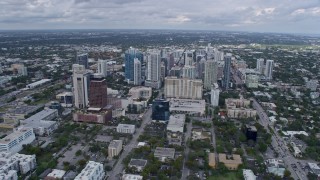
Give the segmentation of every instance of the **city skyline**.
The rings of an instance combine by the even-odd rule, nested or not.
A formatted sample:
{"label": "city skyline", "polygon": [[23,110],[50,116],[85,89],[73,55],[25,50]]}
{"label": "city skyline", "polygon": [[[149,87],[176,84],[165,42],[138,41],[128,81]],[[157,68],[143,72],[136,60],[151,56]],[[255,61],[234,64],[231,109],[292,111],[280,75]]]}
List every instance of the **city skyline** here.
{"label": "city skyline", "polygon": [[320,17],[320,0],[302,1],[285,0],[280,2],[273,0],[268,2],[248,0],[242,1],[210,1],[206,0],[194,2],[187,2],[180,0],[172,2],[149,0],[139,0],[129,1],[125,0],[117,1],[83,0],[66,1],[56,0],[35,0],[31,1],[5,0],[0,3],[0,30],[27,30],[50,29],[159,29],[192,30],[237,31],[264,32],[296,33],[311,34],[319,34],[320,28],[317,24]]}

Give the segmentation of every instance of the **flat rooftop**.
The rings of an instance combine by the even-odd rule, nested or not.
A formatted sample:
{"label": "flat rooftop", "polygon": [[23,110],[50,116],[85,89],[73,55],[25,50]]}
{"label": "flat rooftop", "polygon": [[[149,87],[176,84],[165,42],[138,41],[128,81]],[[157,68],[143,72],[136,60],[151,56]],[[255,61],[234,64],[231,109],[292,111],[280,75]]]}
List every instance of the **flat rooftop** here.
{"label": "flat rooftop", "polygon": [[136,166],[143,167],[147,164],[147,160],[141,159],[131,159],[129,165],[130,166]]}
{"label": "flat rooftop", "polygon": [[135,125],[129,124],[118,124],[117,128],[127,128],[131,129],[135,128]]}
{"label": "flat rooftop", "polygon": [[158,147],[155,149],[154,156],[159,157],[159,156],[162,157],[169,157],[167,156],[171,157],[174,157],[175,151],[175,149],[173,148],[168,148]]}
{"label": "flat rooftop", "polygon": [[21,128],[16,131],[15,131],[12,133],[1,139],[0,138],[0,143],[3,144],[7,144],[13,140],[18,138],[19,137],[23,135],[28,131],[33,130],[32,128],[27,127],[23,127]]}
{"label": "flat rooftop", "polygon": [[184,127],[185,122],[185,118],[186,118],[185,114],[174,114],[176,115],[171,115],[169,119],[168,126],[169,127]]}

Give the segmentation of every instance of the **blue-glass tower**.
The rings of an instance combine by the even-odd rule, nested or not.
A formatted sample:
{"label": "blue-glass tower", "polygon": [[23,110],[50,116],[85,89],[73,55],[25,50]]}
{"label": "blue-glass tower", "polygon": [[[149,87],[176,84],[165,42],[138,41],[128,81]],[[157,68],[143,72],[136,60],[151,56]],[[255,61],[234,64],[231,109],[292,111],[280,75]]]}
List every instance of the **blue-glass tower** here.
{"label": "blue-glass tower", "polygon": [[134,58],[138,58],[138,61],[139,59],[142,64],[143,60],[143,54],[136,49],[132,48],[129,48],[125,53],[125,79],[128,80],[133,81],[134,79]]}

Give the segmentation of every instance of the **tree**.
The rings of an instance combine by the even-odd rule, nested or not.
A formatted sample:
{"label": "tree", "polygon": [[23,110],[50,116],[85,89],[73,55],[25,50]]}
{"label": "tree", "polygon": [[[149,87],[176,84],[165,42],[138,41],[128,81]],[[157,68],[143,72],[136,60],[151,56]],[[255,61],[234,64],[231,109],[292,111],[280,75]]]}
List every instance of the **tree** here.
{"label": "tree", "polygon": [[284,177],[288,178],[291,177],[291,172],[290,171],[286,169],[284,172]]}
{"label": "tree", "polygon": [[80,150],[76,151],[75,155],[78,156],[79,156],[83,153],[81,152],[83,151]]}

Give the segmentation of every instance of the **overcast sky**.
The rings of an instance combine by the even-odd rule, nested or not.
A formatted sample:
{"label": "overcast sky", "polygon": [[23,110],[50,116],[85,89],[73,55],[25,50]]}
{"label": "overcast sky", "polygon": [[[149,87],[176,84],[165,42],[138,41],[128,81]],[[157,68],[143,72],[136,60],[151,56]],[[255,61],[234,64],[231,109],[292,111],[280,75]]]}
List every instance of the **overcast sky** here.
{"label": "overcast sky", "polygon": [[320,34],[320,0],[0,0],[0,29],[187,29],[243,31],[272,32],[307,33],[311,33]]}

